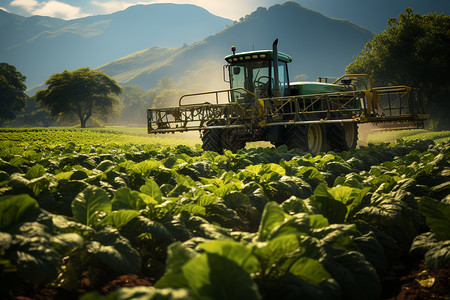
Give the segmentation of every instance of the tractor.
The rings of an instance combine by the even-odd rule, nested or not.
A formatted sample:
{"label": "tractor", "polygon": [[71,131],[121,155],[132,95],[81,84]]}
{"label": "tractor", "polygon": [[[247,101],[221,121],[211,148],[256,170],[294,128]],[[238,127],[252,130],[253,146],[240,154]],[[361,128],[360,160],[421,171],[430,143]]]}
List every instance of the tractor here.
{"label": "tractor", "polygon": [[278,40],[274,40],[271,50],[264,50],[236,53],[236,47],[231,47],[232,53],[224,58],[227,63],[223,68],[224,78],[230,85],[230,89],[182,95],[177,107],[147,109],[148,133],[182,132],[200,130],[204,150],[222,153],[226,150],[237,151],[245,147],[247,142],[258,141],[266,141],[276,146],[286,145],[289,149],[296,148],[315,154],[325,151],[345,151],[355,148],[358,140],[358,125],[367,123],[376,124],[392,124],[398,129],[424,128],[424,121],[429,117],[423,111],[420,93],[411,87],[403,86],[374,87],[372,78],[365,74],[347,74],[333,80],[327,77],[319,77],[318,82],[291,82],[289,78],[288,65],[293,60],[290,56],[278,51]]}

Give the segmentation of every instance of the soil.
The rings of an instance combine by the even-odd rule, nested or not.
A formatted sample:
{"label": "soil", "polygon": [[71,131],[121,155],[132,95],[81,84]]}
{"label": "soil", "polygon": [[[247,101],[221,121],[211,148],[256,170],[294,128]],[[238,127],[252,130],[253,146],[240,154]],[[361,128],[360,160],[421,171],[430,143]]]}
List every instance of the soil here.
{"label": "soil", "polygon": [[[401,300],[450,299],[450,264],[436,271],[427,269],[424,262],[411,264],[406,268],[398,272],[398,277],[383,283],[383,291],[381,299],[386,300]],[[35,288],[15,293],[10,293],[8,298],[18,300],[29,300],[33,299],[40,300],[53,300],[62,299],[69,300],[76,299],[83,294],[93,290],[90,283],[87,278],[83,277],[79,291],[71,292],[48,286],[39,289]],[[94,289],[103,294],[107,294],[120,287],[151,286],[155,283],[154,279],[134,274],[122,275],[100,287]],[[429,282],[429,287],[422,286],[418,281]]]}
{"label": "soil", "polygon": [[397,279],[391,282],[385,282],[383,292],[382,299],[389,300],[403,300],[450,299],[450,264],[438,270],[434,271],[428,269],[423,262],[412,265],[411,266],[399,273]]}
{"label": "soil", "polygon": [[147,278],[140,278],[138,275],[134,274],[131,274],[127,275],[123,275],[112,281],[106,284],[101,290],[102,294],[106,294],[120,287],[124,287],[145,286],[153,286],[152,282]]}

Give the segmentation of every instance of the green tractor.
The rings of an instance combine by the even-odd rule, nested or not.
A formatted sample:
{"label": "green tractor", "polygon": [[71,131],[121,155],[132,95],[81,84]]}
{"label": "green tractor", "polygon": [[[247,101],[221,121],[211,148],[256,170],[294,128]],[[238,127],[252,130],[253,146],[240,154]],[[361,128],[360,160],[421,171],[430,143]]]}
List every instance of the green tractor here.
{"label": "green tractor", "polygon": [[[231,89],[184,95],[179,99],[179,107],[148,109],[148,133],[181,132],[195,130],[200,130],[204,150],[223,153],[224,149],[235,151],[244,148],[248,141],[267,141],[276,146],[285,145],[290,149],[297,148],[315,154],[327,150],[341,151],[355,148],[358,140],[358,123],[380,123],[399,124],[405,128],[423,128],[424,121],[428,116],[423,113],[420,99],[413,89],[406,86],[384,87],[374,88],[370,76],[362,74],[347,74],[328,84],[328,78],[319,78],[318,82],[289,82],[288,64],[292,61],[291,57],[277,50],[278,39],[274,41],[272,50],[266,50],[236,53],[236,49],[232,46],[232,54],[224,57],[228,64],[224,67],[224,77]],[[213,100],[184,104],[189,99],[206,99],[211,96]],[[224,95],[226,99],[225,103],[219,101]]]}

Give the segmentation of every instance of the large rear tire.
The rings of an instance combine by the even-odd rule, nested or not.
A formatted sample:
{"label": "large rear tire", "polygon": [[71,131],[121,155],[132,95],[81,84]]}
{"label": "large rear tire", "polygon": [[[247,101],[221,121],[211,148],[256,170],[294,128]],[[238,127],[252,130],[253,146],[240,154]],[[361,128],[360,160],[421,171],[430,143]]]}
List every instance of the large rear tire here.
{"label": "large rear tire", "polygon": [[[202,148],[205,151],[212,151],[216,152],[220,154],[224,154],[223,153],[222,139],[223,129],[205,129],[204,131],[203,129],[202,140],[203,143]],[[207,126],[217,126],[223,124],[218,120],[212,120],[207,122]]]}
{"label": "large rear tire", "polygon": [[357,123],[351,122],[352,123],[334,124],[327,126],[327,137],[331,150],[336,151],[346,151],[357,148],[356,147],[358,139],[358,127]]}
{"label": "large rear tire", "polygon": [[323,151],[325,143],[325,136],[324,127],[319,124],[309,124],[307,125],[301,125],[291,126],[287,131],[287,137],[286,144],[289,149],[298,148],[304,151],[309,152],[315,155],[322,151]]}
{"label": "large rear tire", "polygon": [[237,152],[237,151],[242,149],[245,147],[246,143],[247,142],[236,139],[232,141],[229,136],[230,132],[226,130],[224,130],[224,132],[222,134],[222,144],[223,148],[229,150],[233,152]]}

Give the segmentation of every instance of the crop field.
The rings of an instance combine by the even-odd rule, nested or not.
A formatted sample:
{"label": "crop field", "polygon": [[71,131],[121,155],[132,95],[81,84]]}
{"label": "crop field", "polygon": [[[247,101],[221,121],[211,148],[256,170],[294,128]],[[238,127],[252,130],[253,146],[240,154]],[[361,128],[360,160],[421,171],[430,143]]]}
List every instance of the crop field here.
{"label": "crop field", "polygon": [[[223,155],[202,151],[197,138],[176,139],[172,136],[148,136],[143,129],[0,129],[0,298],[71,299],[372,299],[430,299],[449,299],[450,234],[450,139],[447,133],[416,132],[392,143],[374,142],[351,151],[321,153],[317,156],[285,148],[247,148],[235,153],[227,151]],[[419,140],[407,137],[422,134]]]}

